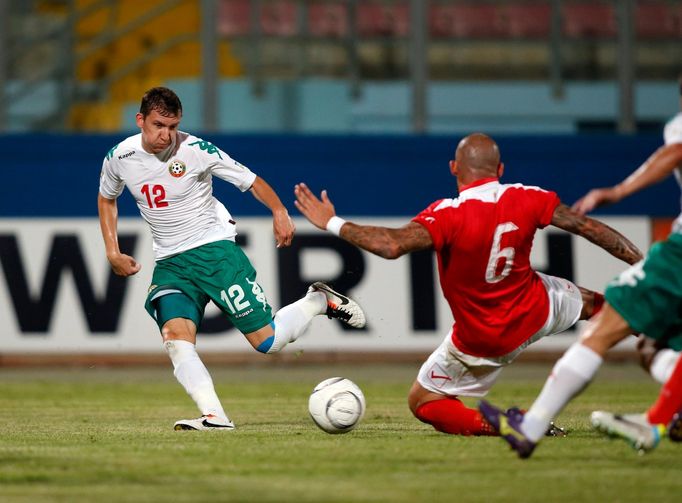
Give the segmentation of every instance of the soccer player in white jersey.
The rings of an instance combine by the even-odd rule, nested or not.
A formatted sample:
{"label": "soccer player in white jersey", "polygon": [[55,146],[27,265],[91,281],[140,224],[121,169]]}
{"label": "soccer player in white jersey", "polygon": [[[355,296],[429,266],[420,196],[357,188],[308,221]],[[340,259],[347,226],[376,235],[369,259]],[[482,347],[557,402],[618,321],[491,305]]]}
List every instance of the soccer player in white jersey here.
{"label": "soccer player in white jersey", "polygon": [[499,179],[504,169],[496,143],[485,134],[472,134],[461,141],[450,164],[451,173],[456,177],[459,193],[458,198],[437,200],[401,229],[360,225],[338,218],[325,190],[319,199],[303,184],[296,185],[297,208],[317,227],[331,231],[354,245],[385,258],[394,259],[411,251],[434,249],[437,255],[441,288],[456,321],[440,345],[422,366],[408,396],[409,408],[418,419],[445,433],[467,435],[495,435],[494,431],[477,410],[465,406],[457,397],[480,397],[487,393],[501,372],[525,347],[543,337],[566,330],[577,321],[589,317],[599,309],[602,298],[600,294],[578,287],[568,280],[539,273],[530,268],[530,252],[536,230],[551,224],[588,239],[624,261],[634,264],[641,256],[639,250],[625,238],[602,223],[577,214],[561,203],[556,193],[520,184],[501,184]]}
{"label": "soccer player in white jersey", "polygon": [[[611,435],[622,437],[641,453],[654,449],[667,429],[672,440],[682,440],[682,427],[678,413],[682,407],[682,360],[669,350],[682,351],[682,214],[675,220],[671,233],[666,240],[653,245],[644,259],[625,271],[606,287],[604,308],[589,323],[579,339],[556,363],[539,396],[524,416],[512,416],[486,402],[481,402],[480,410],[521,458],[529,457],[541,439],[543,431],[573,397],[579,394],[593,379],[602,362],[606,351],[632,333],[641,333],[668,350],[660,353],[654,363],[654,376],[666,380],[656,403],[644,414],[619,415],[603,411],[594,411],[591,420],[596,429]],[[574,205],[574,210],[584,214],[601,205],[618,201],[666,178],[673,173],[682,188],[682,112],[666,125],[664,133],[665,145],[661,147],[621,183],[611,187],[592,190]]]}
{"label": "soccer player in white jersey", "polygon": [[247,191],[272,211],[274,236],[277,248],[290,245],[295,229],[286,209],[273,189],[261,178],[211,143],[178,130],[182,115],[182,105],[176,94],[168,88],[158,87],[145,92],[135,121],[141,132],[125,139],[109,151],[103,163],[98,198],[99,217],[108,260],[116,275],[127,276],[136,274],[142,267],[134,258],[120,251],[117,234],[117,198],[126,186],[134,198],[142,216],[151,229],[156,262],[145,308],[158,324],[177,379],[194,401],[202,414],[200,418],[176,421],[175,429],[228,431],[234,428],[215,391],[211,377],[196,351],[196,334],[208,302],[213,301],[256,350],[263,353],[276,353],[303,334],[314,316],[321,314],[340,319],[355,328],[365,325],[364,313],[354,301],[336,292],[322,282],[314,283],[303,298],[279,310],[274,316],[263,291],[256,280],[256,272],[246,256],[234,242],[236,233],[235,222],[225,206],[212,196],[212,176],[227,181],[243,192]]}

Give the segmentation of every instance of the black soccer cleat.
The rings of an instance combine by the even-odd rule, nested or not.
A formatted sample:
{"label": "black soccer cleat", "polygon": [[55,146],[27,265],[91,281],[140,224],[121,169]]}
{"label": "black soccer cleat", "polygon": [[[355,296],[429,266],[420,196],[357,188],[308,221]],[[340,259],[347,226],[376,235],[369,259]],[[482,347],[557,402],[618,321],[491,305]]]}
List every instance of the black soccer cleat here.
{"label": "black soccer cleat", "polygon": [[323,282],[315,282],[309,287],[308,291],[318,291],[325,294],[327,301],[327,309],[325,314],[331,319],[333,318],[338,319],[355,328],[363,328],[366,324],[366,318],[364,312],[357,302],[337,292]]}

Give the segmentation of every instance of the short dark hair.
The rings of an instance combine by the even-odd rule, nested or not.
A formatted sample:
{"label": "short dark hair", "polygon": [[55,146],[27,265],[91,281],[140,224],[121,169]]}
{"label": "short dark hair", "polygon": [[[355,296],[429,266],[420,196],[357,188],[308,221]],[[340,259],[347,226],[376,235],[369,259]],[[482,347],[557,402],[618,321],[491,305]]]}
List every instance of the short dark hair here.
{"label": "short dark hair", "polygon": [[161,115],[168,116],[179,116],[182,112],[182,105],[180,99],[171,89],[164,87],[154,87],[145,92],[142,98],[140,108],[140,113],[145,117],[154,110],[158,111]]}

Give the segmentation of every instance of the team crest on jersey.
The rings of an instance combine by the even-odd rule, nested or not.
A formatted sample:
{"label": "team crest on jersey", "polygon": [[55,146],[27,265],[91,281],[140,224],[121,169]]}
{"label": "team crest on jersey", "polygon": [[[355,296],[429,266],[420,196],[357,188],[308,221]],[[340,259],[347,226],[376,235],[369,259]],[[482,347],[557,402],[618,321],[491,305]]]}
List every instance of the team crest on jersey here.
{"label": "team crest on jersey", "polygon": [[174,177],[178,178],[184,175],[186,171],[186,165],[181,161],[176,159],[172,161],[169,165],[168,169],[170,174]]}

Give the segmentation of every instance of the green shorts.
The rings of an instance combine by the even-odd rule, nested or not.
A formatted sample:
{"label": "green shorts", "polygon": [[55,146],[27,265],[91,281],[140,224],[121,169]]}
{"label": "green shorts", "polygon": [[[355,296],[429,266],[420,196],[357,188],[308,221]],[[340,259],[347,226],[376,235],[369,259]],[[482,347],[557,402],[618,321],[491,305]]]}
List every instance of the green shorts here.
{"label": "green shorts", "polygon": [[632,329],[660,342],[675,350],[682,350],[682,235],[672,233],[666,241],[655,243],[651,248],[645,259],[629,268],[607,286],[605,293],[606,300],[628,323]]}
{"label": "green shorts", "polygon": [[[231,241],[224,240],[211,243],[189,250],[168,258],[157,261],[145,305],[145,309],[156,321],[160,328],[170,319],[176,317],[190,318],[199,328],[205,308],[209,301],[213,301],[228,318],[235,327],[245,334],[255,331],[271,323],[272,319],[272,310],[266,299],[265,294],[256,281],[256,272],[249,260],[240,248]],[[181,292],[193,302],[197,309],[188,309],[180,303],[169,303],[172,307],[164,309],[162,314],[157,311],[157,301],[161,296]],[[173,305],[178,306],[178,310],[174,312]]]}

